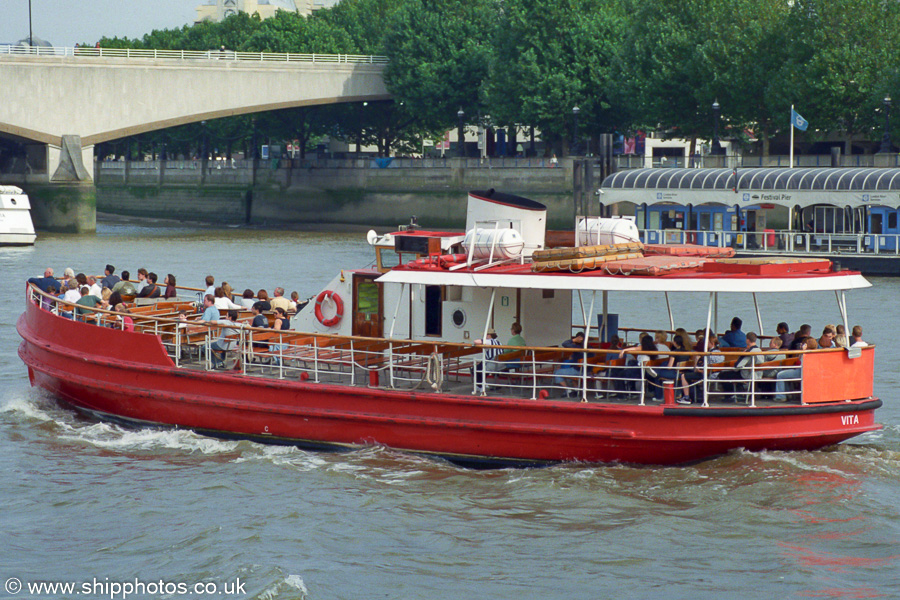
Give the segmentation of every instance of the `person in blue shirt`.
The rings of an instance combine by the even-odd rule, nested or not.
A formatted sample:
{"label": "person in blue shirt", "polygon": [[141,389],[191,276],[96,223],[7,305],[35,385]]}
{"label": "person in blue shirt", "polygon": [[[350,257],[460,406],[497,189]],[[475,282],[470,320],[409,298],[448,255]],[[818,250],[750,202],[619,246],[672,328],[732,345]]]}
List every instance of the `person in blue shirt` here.
{"label": "person in blue shirt", "polygon": [[731,322],[730,330],[720,338],[719,343],[720,347],[735,348],[740,348],[742,349],[746,347],[746,336],[741,329],[742,325],[742,320],[738,317],[734,317]]}
{"label": "person in blue shirt", "polygon": [[55,289],[59,289],[60,287],[57,281],[53,275],[55,271],[49,266],[44,273],[44,277],[41,278],[35,277],[28,279],[28,283],[33,284],[45,293],[50,293],[50,286],[52,285]]}

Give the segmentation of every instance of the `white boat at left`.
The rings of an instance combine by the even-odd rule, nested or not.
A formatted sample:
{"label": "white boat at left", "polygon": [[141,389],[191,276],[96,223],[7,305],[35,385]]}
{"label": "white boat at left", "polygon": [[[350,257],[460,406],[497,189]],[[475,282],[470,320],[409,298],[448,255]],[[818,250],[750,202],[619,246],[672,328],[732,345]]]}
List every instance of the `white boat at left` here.
{"label": "white boat at left", "polygon": [[0,246],[13,245],[33,245],[36,238],[34,227],[30,215],[30,203],[27,195],[20,188],[13,186],[0,186]]}

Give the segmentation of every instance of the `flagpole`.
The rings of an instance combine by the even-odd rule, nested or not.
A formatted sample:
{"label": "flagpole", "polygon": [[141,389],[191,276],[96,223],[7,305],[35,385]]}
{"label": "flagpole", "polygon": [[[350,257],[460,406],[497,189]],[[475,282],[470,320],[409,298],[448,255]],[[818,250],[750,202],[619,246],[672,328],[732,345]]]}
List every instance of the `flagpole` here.
{"label": "flagpole", "polygon": [[790,161],[789,168],[793,168],[794,146],[794,124],[793,119],[794,109],[794,105],[791,105],[790,133]]}

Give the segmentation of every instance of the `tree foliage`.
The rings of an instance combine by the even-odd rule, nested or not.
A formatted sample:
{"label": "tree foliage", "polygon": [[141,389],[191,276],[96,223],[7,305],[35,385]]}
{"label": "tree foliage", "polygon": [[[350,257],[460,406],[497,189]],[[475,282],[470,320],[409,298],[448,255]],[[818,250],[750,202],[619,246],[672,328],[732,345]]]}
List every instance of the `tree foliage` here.
{"label": "tree foliage", "polygon": [[[256,134],[303,140],[311,146],[322,134],[376,145],[386,154],[397,148],[413,149],[456,124],[457,111],[463,109],[468,123],[491,121],[498,126],[534,127],[561,151],[572,137],[572,107],[579,106],[579,133],[582,138],[613,131],[653,130],[684,138],[711,137],[713,126],[712,103],[717,100],[722,108],[722,136],[740,139],[746,132],[762,139],[765,153],[770,139],[788,132],[791,104],[812,123],[806,139],[818,139],[831,132],[880,136],[883,113],[879,112],[884,95],[899,96],[900,3],[881,0],[510,0],[344,0],[332,8],[320,10],[307,17],[282,11],[267,20],[241,13],[219,23],[205,22],[176,29],[152,31],[139,39],[103,38],[102,47],[213,50],[223,46],[234,51],[381,54],[390,58],[384,77],[395,101],[343,107],[308,107],[256,118]],[[222,141],[252,134],[250,118],[223,125],[210,122],[205,130]]]}

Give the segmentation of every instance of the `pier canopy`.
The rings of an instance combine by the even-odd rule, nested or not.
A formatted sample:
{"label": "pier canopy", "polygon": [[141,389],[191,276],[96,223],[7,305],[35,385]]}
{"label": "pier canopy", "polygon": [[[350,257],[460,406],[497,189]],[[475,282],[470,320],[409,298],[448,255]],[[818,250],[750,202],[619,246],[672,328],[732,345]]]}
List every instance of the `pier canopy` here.
{"label": "pier canopy", "polygon": [[601,184],[601,204],[608,205],[624,202],[631,202],[637,205],[667,203],[687,206],[707,204],[742,205],[770,204],[801,208],[821,204],[829,204],[842,207],[855,207],[879,205],[900,208],[900,168],[779,168],[649,168],[621,171],[608,176]]}

